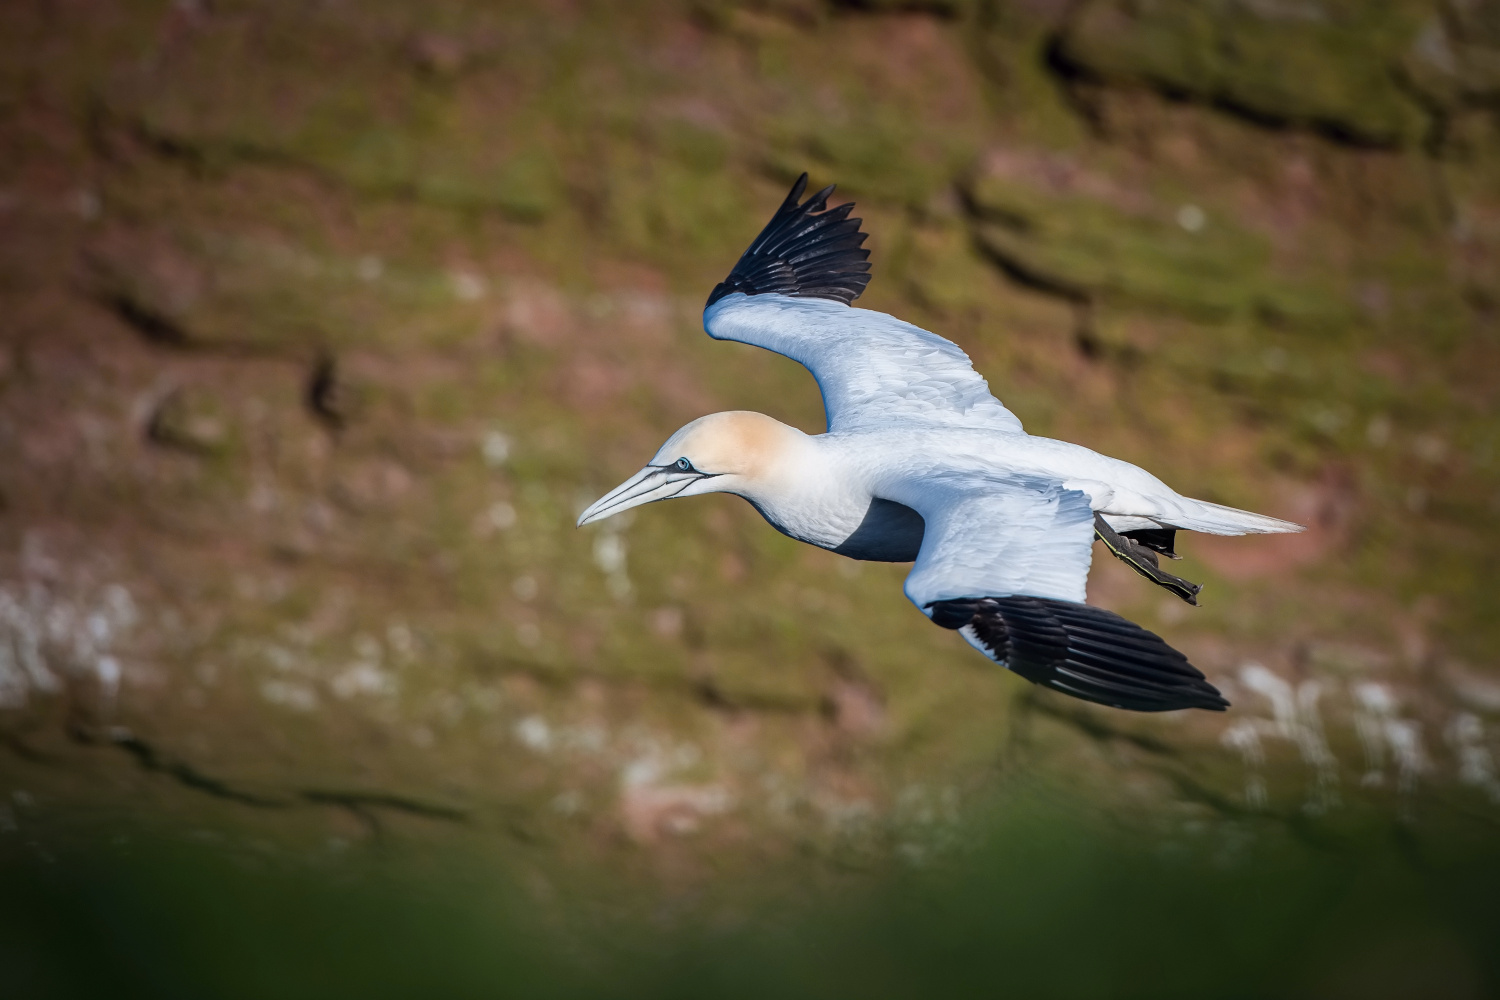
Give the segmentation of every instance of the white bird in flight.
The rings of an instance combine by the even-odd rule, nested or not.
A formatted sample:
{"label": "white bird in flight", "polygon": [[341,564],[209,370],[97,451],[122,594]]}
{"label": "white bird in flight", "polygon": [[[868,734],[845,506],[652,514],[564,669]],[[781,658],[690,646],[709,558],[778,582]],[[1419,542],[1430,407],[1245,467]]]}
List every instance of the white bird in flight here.
{"label": "white bird in flight", "polygon": [[579,526],[658,500],[725,491],[746,498],[774,528],[793,538],[855,559],[915,563],[904,584],[905,595],[936,624],[957,631],[976,649],[1029,681],[1080,699],[1133,711],[1228,708],[1228,702],[1183,655],[1154,634],[1112,612],[1083,603],[1094,537],[1139,573],[1194,605],[1200,586],[1161,571],[1157,555],[1172,557],[1176,530],[1226,535],[1301,531],[1291,522],[1181,496],[1153,475],[1133,465],[1070,443],[1029,435],[954,343],[888,315],[851,306],[869,281],[869,253],[851,203],[825,211],[832,185],[799,204],[808,177],[804,173],[770,222],[708,299],[703,322],[710,337],[764,347],[804,364],[820,386],[827,417],[827,433],[809,435],[761,413],[734,410],[701,417],[675,432],[643,469],[581,513]]}

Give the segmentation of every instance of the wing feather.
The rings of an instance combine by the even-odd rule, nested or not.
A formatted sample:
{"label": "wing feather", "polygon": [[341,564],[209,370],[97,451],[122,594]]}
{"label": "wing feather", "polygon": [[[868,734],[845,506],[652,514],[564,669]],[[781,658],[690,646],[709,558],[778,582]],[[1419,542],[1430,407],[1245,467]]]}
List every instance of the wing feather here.
{"label": "wing feather", "polygon": [[740,258],[726,280],[715,287],[707,302],[709,307],[723,297],[737,292],[750,295],[773,293],[830,300],[849,304],[860,295],[869,281],[869,251],[861,248],[867,236],[860,232],[861,220],[848,218],[854,206],[850,203],[824,211],[835,186],[829,186],[798,205],[808,179],[804,172],[770,222]]}
{"label": "wing feather", "polygon": [[917,561],[904,586],[908,597],[939,626],[957,630],[975,647],[1029,681],[1076,698],[1123,709],[1154,712],[1190,708],[1222,711],[1229,703],[1186,658],[1156,635],[1111,612],[1083,604],[1095,522],[1087,495],[1050,481],[940,473],[923,475],[895,491],[925,519],[926,529]]}
{"label": "wing feather", "polygon": [[704,328],[712,338],[760,346],[798,361],[814,375],[822,392],[830,431],[840,431],[894,420],[926,422],[1020,432],[1022,423],[991,394],[986,380],[973,369],[971,360],[957,345],[937,335],[883,313],[846,306],[841,302],[787,295],[734,293],[720,299],[704,311]]}
{"label": "wing feather", "polygon": [[711,337],[764,347],[800,362],[813,373],[823,393],[830,431],[890,420],[915,420],[1021,432],[1021,422],[994,397],[966,354],[950,341],[885,314],[850,307],[869,281],[869,256],[859,218],[850,218],[852,203],[825,210],[832,185],[798,204],[808,180],[804,173],[761,234],[750,245],[725,281],[715,287],[704,311],[704,327]]}
{"label": "wing feather", "polygon": [[1093,520],[1088,495],[1045,480],[999,479],[967,474],[925,475],[898,499],[919,512],[927,524],[918,558],[905,583],[905,594],[925,612],[933,602],[978,597],[999,597],[1020,594],[1082,603],[1092,556]]}

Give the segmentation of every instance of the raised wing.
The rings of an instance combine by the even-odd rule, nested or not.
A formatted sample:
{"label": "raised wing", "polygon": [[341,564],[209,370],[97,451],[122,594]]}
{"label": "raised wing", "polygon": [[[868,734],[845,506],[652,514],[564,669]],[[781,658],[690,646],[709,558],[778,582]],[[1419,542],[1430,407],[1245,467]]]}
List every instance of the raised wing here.
{"label": "raised wing", "polygon": [[797,205],[807,179],[804,174],[776,215],[710,297],[703,318],[709,336],[763,347],[799,361],[812,372],[822,391],[830,431],[890,421],[923,421],[1021,432],[1021,422],[994,397],[966,354],[950,341],[885,314],[849,306],[869,281],[865,234],[859,232],[860,220],[847,218],[852,204],[823,211],[831,186]]}
{"label": "raised wing", "polygon": [[1135,711],[1165,711],[1186,708],[1222,710],[1229,704],[1187,659],[1158,636],[1113,613],[1083,603],[1095,524],[1087,495],[1044,481],[995,481],[967,474],[925,476],[904,499],[922,515],[927,525],[918,559],[905,584],[906,593],[936,624],[959,631],[971,645],[1029,681],[1078,699]]}

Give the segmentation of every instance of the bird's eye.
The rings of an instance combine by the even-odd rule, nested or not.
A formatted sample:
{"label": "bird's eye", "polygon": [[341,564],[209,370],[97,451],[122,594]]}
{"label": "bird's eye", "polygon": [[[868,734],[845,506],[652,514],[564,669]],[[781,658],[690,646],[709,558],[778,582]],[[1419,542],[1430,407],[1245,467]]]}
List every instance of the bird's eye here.
{"label": "bird's eye", "polygon": [[693,471],[693,467],[691,463],[685,456],[677,460],[675,464],[676,468],[684,472],[688,472]]}

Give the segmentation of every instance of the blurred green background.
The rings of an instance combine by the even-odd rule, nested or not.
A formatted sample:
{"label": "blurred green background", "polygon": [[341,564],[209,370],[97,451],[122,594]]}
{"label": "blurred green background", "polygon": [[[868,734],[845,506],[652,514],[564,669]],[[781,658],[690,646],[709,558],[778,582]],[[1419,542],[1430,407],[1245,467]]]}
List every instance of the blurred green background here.
{"label": "blurred green background", "polygon": [[[1500,5],[1490,0],[1066,0],[515,2],[20,0],[0,6],[0,955],[5,996],[631,995],[1488,996],[1500,990],[1493,902],[1500,887],[1500,579]],[[1069,702],[1002,673],[906,604],[899,566],[853,563],[783,538],[734,497],[706,497],[575,530],[576,512],[636,469],[679,424],[714,409],[755,408],[815,433],[823,427],[816,385],[794,362],[702,335],[700,306],[802,171],[859,203],[875,265],[866,304],[957,340],[1028,428],[1143,464],[1183,493],[1308,523],[1303,536],[1183,539],[1181,573],[1208,586],[1193,610],[1097,552],[1089,598],[1164,634],[1229,696],[1231,712],[1142,717]]]}

